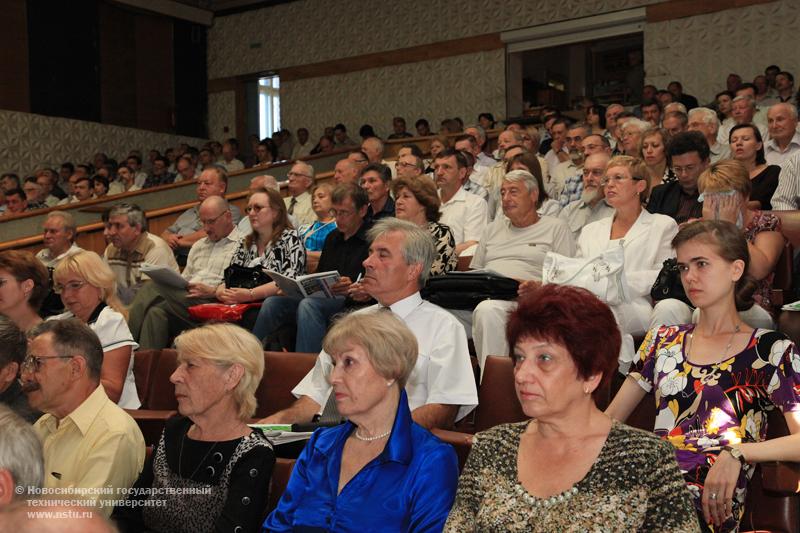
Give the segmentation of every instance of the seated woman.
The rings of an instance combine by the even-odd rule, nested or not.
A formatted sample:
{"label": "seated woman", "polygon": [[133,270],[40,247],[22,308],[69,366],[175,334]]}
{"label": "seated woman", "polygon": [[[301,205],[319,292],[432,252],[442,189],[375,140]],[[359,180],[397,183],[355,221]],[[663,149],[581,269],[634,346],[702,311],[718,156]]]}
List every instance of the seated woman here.
{"label": "seated woman", "polygon": [[[178,355],[178,367],[170,378],[175,387],[179,414],[168,420],[157,447],[133,487],[141,492],[130,497],[137,505],[118,506],[112,516],[122,532],[139,532],[256,531],[263,517],[275,458],[271,444],[260,430],[250,428],[247,424],[256,409],[255,393],[264,371],[264,356],[260,342],[246,330],[231,324],[211,324],[185,332],[174,339]],[[182,493],[172,494],[162,489],[182,489]]]}
{"label": "seated woman", "polygon": [[88,324],[100,340],[104,354],[101,372],[101,382],[109,398],[123,408],[130,409],[138,409],[141,405],[137,392],[133,370],[133,353],[138,347],[127,324],[128,312],[117,297],[116,277],[106,263],[95,252],[81,251],[66,258],[59,263],[54,272],[55,289],[60,294],[67,312],[48,318],[53,319],[77,318]]}
{"label": "seated woman", "polygon": [[49,278],[47,268],[30,252],[11,250],[0,252],[0,315],[4,315],[8,318],[20,329],[25,332],[43,321],[38,312],[49,291]]}
{"label": "seated woman", "polygon": [[[690,300],[701,310],[697,324],[659,327],[650,331],[641,347],[634,368],[605,413],[623,422],[647,393],[654,392],[657,414],[654,432],[677,448],[677,459],[693,497],[698,514],[717,531],[737,531],[746,497],[747,484],[758,461],[800,461],[800,357],[793,343],[781,333],[750,327],[740,319],[738,311],[752,305],[752,285],[747,275],[750,258],[747,242],[739,229],[728,221],[703,221],[687,224],[673,240],[683,285]],[[791,435],[765,442],[767,411],[776,406],[783,412]]]}
{"label": "seated woman", "polygon": [[[771,313],[771,293],[774,270],[784,247],[784,238],[781,232],[781,221],[777,216],[750,208],[750,196],[752,189],[752,181],[745,166],[740,161],[726,160],[711,165],[698,179],[698,189],[703,197],[703,220],[724,220],[735,224],[741,228],[747,243],[750,258],[747,275],[758,284],[754,297],[757,304],[739,313],[740,319],[752,327],[774,328],[774,322]],[[680,300],[668,299],[657,303],[651,316],[650,329],[662,325],[686,324],[694,321],[691,308]]]}
{"label": "seated woman", "polygon": [[731,154],[734,159],[743,163],[747,170],[752,183],[749,201],[753,209],[772,210],[771,199],[777,187],[781,167],[777,165],[767,165],[762,137],[758,128],[751,124],[740,124],[731,128],[728,139],[730,144]]}
{"label": "seated woman", "polygon": [[642,135],[641,139],[640,156],[645,163],[649,180],[649,189],[646,196],[649,197],[649,192],[655,187],[664,183],[668,183],[676,180],[677,178],[670,167],[667,163],[666,156],[666,146],[669,136],[666,130],[662,128],[652,128],[645,131]]}
{"label": "seated woman", "polygon": [[409,221],[429,231],[435,245],[436,255],[430,269],[430,276],[438,276],[455,269],[458,261],[453,233],[448,226],[437,222],[441,214],[439,210],[441,204],[436,187],[432,180],[423,176],[418,178],[408,179],[402,178],[392,181],[392,191],[395,198],[395,212],[398,219]]}
{"label": "seated woman", "polygon": [[306,250],[307,264],[307,270],[311,272],[316,271],[323,246],[328,234],[336,229],[336,222],[332,212],[332,206],[331,197],[333,185],[329,182],[316,185],[312,190],[312,207],[318,220],[310,225],[303,225],[297,230]]}
{"label": "seated woman", "polygon": [[446,136],[440,134],[440,135],[432,139],[429,146],[430,156],[430,160],[426,162],[426,166],[424,173],[433,175],[435,170],[432,165],[438,154],[451,147],[450,139]]}
{"label": "seated woman", "polygon": [[606,127],[606,107],[599,104],[592,104],[586,108],[585,117],[585,123],[591,127],[591,133],[597,135],[606,136],[607,132]]}
{"label": "seated woman", "polygon": [[[252,233],[242,240],[230,264],[245,267],[257,267],[278,272],[293,278],[305,272],[306,254],[301,240],[289,221],[286,207],[279,192],[272,189],[258,189],[251,194],[246,210],[252,227]],[[224,282],[216,288],[216,297],[222,302],[228,304],[251,302],[263,300],[278,293],[278,286],[271,281],[253,288],[228,287]]]}
{"label": "seated woman", "polygon": [[416,362],[418,348],[415,336],[402,321],[391,313],[377,312],[348,314],[332,327],[324,341],[324,350],[334,358],[328,379],[333,387],[336,409],[349,420],[340,426],[316,431],[297,460],[287,487],[277,507],[264,522],[264,529],[271,532],[292,531],[312,531],[362,532],[441,531],[454,498],[458,474],[458,467],[455,451],[412,421],[404,386]]}
{"label": "seated woman", "polygon": [[609,161],[604,180],[606,202],[617,211],[613,216],[590,223],[584,227],[578,240],[578,250],[577,257],[592,258],[614,247],[624,246],[624,275],[627,300],[611,307],[623,335],[622,350],[620,354],[620,371],[625,374],[635,355],[633,336],[644,335],[648,328],[652,304],[650,298],[650,290],[665,260],[673,255],[671,241],[678,231],[676,221],[666,215],[652,214],[643,208],[643,199],[648,190],[648,179],[645,165],[640,159],[627,156],[616,156]]}
{"label": "seated woman", "polygon": [[562,531],[650,531],[695,532],[700,530],[677,466],[672,447],[652,436],[614,421],[597,409],[595,401],[603,396],[616,370],[621,337],[613,314],[606,305],[585,289],[549,284],[521,297],[517,309],[511,313],[506,332],[514,363],[514,386],[523,411],[530,421],[500,425],[477,435],[460,480],[456,499],[444,531],[456,533],[467,531],[549,532]]}

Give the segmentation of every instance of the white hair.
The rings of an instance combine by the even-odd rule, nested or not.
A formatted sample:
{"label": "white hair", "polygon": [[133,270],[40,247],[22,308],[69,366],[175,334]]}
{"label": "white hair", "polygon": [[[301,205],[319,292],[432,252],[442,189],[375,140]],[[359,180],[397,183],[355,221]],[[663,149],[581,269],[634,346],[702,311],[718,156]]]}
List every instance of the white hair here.
{"label": "white hair", "polygon": [[690,119],[694,115],[700,116],[701,120],[708,125],[713,126],[715,132],[719,127],[719,121],[716,113],[712,110],[708,108],[703,107],[693,108],[693,109],[689,111],[688,115]]}
{"label": "white hair", "polygon": [[640,119],[636,118],[630,118],[621,125],[621,130],[624,132],[630,129],[635,129],[642,133],[646,130],[651,127],[650,123]]}
{"label": "white hair", "polygon": [[755,100],[750,96],[749,95],[741,94],[743,95],[736,96],[732,101],[732,103],[735,103],[739,101],[746,101],[749,105],[751,108],[755,110],[756,106]]}
{"label": "white hair", "polygon": [[790,116],[793,120],[798,120],[798,115],[797,108],[793,105],[787,102],[782,102],[773,105],[769,107],[768,112],[773,109],[780,107],[787,110],[789,112]]}
{"label": "white hair", "polygon": [[687,110],[684,104],[677,102],[669,102],[664,108],[664,114],[666,115],[667,113],[674,112],[678,111],[684,113],[682,114],[687,114]]}
{"label": "white hair", "polygon": [[[28,423],[9,408],[0,404],[0,425],[3,429],[0,433],[0,468],[9,472],[16,486],[26,488],[21,494],[27,494],[27,487],[41,487],[43,482],[44,466],[42,446],[32,427]],[[16,495],[17,500],[25,496]]]}
{"label": "white hair", "polygon": [[524,184],[528,192],[538,191],[539,189],[536,178],[530,172],[523,170],[513,170],[505,174],[503,180],[511,182],[520,182]]}

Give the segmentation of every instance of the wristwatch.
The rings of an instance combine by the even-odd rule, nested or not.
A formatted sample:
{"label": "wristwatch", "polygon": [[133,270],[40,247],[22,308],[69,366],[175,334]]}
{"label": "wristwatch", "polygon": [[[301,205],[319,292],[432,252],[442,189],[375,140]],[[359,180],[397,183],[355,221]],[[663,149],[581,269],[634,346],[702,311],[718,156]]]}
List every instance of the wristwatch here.
{"label": "wristwatch", "polygon": [[740,449],[725,445],[721,450],[726,451],[741,463],[743,467],[747,462],[741,450]]}

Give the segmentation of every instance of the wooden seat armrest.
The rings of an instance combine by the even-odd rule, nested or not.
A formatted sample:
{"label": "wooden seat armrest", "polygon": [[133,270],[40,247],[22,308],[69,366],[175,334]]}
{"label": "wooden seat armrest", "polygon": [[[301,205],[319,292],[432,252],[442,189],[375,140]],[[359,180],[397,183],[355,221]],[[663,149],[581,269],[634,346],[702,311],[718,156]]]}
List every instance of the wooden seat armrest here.
{"label": "wooden seat armrest", "polygon": [[800,463],[794,462],[789,462],[780,461],[776,462],[766,462],[760,464],[762,480],[762,483],[765,490],[789,495],[793,494],[800,493]]}
{"label": "wooden seat armrest", "polygon": [[431,430],[434,435],[443,441],[455,446],[457,445],[464,446],[471,446],[475,436],[472,434],[449,430],[435,428]]}

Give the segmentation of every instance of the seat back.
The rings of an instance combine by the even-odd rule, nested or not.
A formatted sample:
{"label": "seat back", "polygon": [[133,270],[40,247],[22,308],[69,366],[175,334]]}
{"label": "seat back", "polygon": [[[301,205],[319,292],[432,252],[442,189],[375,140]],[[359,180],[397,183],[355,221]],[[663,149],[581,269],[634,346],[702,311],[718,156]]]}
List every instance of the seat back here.
{"label": "seat back", "polygon": [[782,252],[774,269],[774,275],[770,297],[773,307],[779,309],[786,303],[793,300],[792,290],[793,280],[794,253],[792,244],[787,240]]}
{"label": "seat back", "polygon": [[173,349],[165,349],[160,351],[160,354],[155,364],[154,369],[151,375],[151,381],[147,398],[147,408],[155,410],[177,410],[177,404],[174,385],[170,381],[170,377],[177,367],[177,352]]}
{"label": "seat back", "polygon": [[272,352],[268,351],[264,353],[265,359],[265,366],[264,375],[256,391],[257,407],[255,417],[262,418],[288,407],[296,400],[291,391],[313,367],[318,354],[308,353],[280,352]]}
{"label": "seat back", "polygon": [[276,461],[270,481],[266,513],[267,515],[274,510],[279,502],[291,476],[296,460],[283,458],[278,457]]}
{"label": "seat back", "polygon": [[513,373],[513,361],[510,357],[500,356],[488,356],[485,363],[483,377],[479,389],[479,404],[476,412],[475,423],[475,432],[482,431],[503,423],[519,422],[529,419],[522,410],[515,391]]}
{"label": "seat back", "polygon": [[160,354],[160,350],[141,350],[134,353],[134,365],[133,369],[137,392],[141,404],[141,408],[145,409],[149,408],[147,402],[153,374],[158,358]]}

